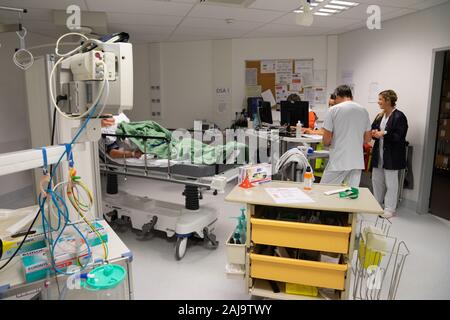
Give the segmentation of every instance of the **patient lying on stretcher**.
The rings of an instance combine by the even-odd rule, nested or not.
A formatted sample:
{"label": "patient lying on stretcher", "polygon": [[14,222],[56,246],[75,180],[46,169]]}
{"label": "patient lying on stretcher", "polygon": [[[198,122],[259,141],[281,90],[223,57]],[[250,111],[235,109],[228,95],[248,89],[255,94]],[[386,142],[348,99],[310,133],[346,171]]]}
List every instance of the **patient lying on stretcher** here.
{"label": "patient lying on stretcher", "polygon": [[234,162],[241,153],[244,163],[246,158],[246,145],[235,142],[229,142],[224,145],[220,144],[214,146],[205,144],[201,141],[194,140],[188,136],[181,139],[175,139],[172,132],[153,121],[147,121],[131,122],[123,113],[111,118],[102,120],[102,133],[105,134],[129,135],[150,137],[152,138],[128,138],[124,139],[111,136],[106,136],[106,150],[111,158],[140,158],[146,153],[160,159],[168,159],[170,154],[170,160],[192,162],[198,164],[209,164],[223,163],[225,158],[227,163]]}
{"label": "patient lying on stretcher", "polygon": [[[134,145],[127,139],[122,140],[122,139],[117,140],[117,137],[106,136],[106,151],[110,156],[112,158],[141,158],[143,154],[138,147]],[[102,119],[101,124],[103,134],[116,134],[117,128],[119,124],[124,121],[129,123],[130,121],[128,117],[122,113],[120,115],[108,118]]]}

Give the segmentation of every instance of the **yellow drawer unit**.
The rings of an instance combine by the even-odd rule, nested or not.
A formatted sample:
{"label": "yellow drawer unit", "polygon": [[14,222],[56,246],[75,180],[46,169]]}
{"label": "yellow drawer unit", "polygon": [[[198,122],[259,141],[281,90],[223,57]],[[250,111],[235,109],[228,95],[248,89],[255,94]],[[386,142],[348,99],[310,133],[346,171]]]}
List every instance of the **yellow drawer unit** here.
{"label": "yellow drawer unit", "polygon": [[251,240],[256,244],[261,244],[284,247],[295,248],[328,252],[347,254],[349,249],[349,243],[352,227],[345,227],[305,223],[283,221],[251,218]]}
{"label": "yellow drawer unit", "polygon": [[345,286],[345,276],[348,268],[347,264],[335,264],[320,262],[294,259],[263,255],[250,253],[250,276],[254,278],[306,285],[333,289],[344,290]]}

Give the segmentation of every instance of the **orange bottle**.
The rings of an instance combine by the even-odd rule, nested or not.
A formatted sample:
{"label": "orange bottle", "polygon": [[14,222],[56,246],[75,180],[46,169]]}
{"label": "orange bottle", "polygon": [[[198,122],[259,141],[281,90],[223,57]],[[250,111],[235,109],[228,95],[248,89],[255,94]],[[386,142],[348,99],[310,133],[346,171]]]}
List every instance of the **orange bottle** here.
{"label": "orange bottle", "polygon": [[305,173],[304,174],[304,190],[312,190],[313,180],[313,176],[312,172],[311,167],[308,166]]}

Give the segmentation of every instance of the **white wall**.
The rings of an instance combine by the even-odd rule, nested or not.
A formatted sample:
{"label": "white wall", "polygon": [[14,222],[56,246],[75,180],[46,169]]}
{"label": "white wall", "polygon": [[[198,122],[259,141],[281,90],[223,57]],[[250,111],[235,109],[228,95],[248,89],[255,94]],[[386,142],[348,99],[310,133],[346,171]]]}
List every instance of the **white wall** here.
{"label": "white wall", "polygon": [[[18,36],[14,33],[0,33],[0,41],[1,45],[0,50],[0,153],[11,152],[30,148],[30,136],[28,124],[28,117],[26,105],[26,97],[24,72],[13,63],[12,57],[15,49],[19,45]],[[0,177],[0,195],[4,195],[33,185],[31,171],[27,171]],[[50,42],[49,38],[30,33],[29,32],[26,41],[27,47]]]}
{"label": "white wall", "polygon": [[374,103],[368,103],[369,83],[374,82],[380,83],[380,90],[389,89],[395,90],[399,97],[398,108],[404,111],[409,121],[409,130],[407,138],[414,147],[413,166],[413,172],[415,181],[414,190],[405,190],[405,198],[416,202],[418,198],[418,187],[420,183],[420,175],[425,125],[427,116],[432,65],[432,49],[450,46],[450,4],[448,3],[427,10],[384,22],[381,30],[374,30],[362,29],[347,33],[339,36],[339,60],[338,81],[339,83],[342,70],[354,70],[355,100],[368,107],[372,120],[379,111],[378,105]]}
{"label": "white wall", "polygon": [[[147,46],[134,46],[135,66],[135,105],[133,110],[130,114],[132,118],[151,119],[171,128],[185,127],[192,128],[194,120],[199,119],[215,122],[222,128],[229,127],[237,112],[241,111],[246,105],[245,98],[245,60],[295,58],[314,58],[315,69],[328,69],[328,84],[334,86],[327,91],[332,91],[335,85],[337,61],[337,36],[325,36],[311,37],[220,40],[153,44]],[[150,86],[155,84],[159,81],[161,85],[161,98],[162,118],[152,116],[148,104]],[[225,112],[218,112],[217,105],[216,88],[230,88],[232,95],[230,99],[230,105]],[[148,65],[143,59],[148,55]],[[150,78],[146,73],[150,69]]]}
{"label": "white wall", "polygon": [[133,82],[134,86],[133,98],[134,102],[133,110],[125,112],[132,121],[139,121],[151,118],[150,76],[149,48],[148,44],[133,44],[133,74],[134,78]]}
{"label": "white wall", "polygon": [[160,122],[163,126],[171,128],[192,128],[194,119],[200,119],[211,120],[213,115],[212,108],[213,99],[212,90],[213,72],[212,41],[198,41],[196,42],[174,43],[165,43],[161,44],[161,77],[162,97],[161,95],[163,119]]}
{"label": "white wall", "polygon": [[230,126],[230,119],[233,119],[233,104],[232,95],[223,97],[228,105],[224,111],[219,111],[218,105],[219,99],[214,90],[218,88],[232,89],[233,70],[232,69],[232,40],[218,40],[213,42],[213,81],[211,89],[213,93],[213,117],[212,121],[217,124],[221,128],[225,128]]}

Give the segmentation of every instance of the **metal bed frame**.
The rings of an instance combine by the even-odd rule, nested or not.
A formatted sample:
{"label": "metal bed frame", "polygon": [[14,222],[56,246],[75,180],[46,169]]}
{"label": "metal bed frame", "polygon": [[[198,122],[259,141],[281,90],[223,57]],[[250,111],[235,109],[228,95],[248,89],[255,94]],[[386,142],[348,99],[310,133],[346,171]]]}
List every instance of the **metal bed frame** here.
{"label": "metal bed frame", "polygon": [[[171,166],[171,140],[165,137],[130,135],[102,134],[102,137],[112,136],[118,139],[137,138],[144,140],[144,154],[147,154],[147,140],[154,139],[163,140],[168,146],[167,171],[156,171],[148,165],[148,158],[144,156],[144,166],[137,166],[127,165],[126,157],[123,165],[108,162],[108,157],[105,138],[103,152],[103,162],[100,162],[100,171],[108,174],[117,175],[132,176],[176,183],[186,185],[182,196],[185,196],[185,207],[153,199],[134,197],[125,193],[119,194],[107,193],[104,202],[105,218],[115,227],[121,229],[131,227],[142,231],[139,236],[141,240],[145,240],[155,230],[166,232],[168,238],[176,234],[177,240],[175,254],[176,260],[184,258],[188,238],[194,236],[202,238],[205,246],[213,249],[217,248],[218,244],[213,233],[215,223],[217,219],[217,210],[211,207],[200,208],[199,200],[203,198],[200,189],[214,190],[214,195],[223,190],[228,181],[223,175],[220,179],[213,175],[210,182],[205,181],[205,178],[195,178],[183,175],[173,174]],[[216,163],[216,172],[218,168]]]}
{"label": "metal bed frame", "polygon": [[[103,162],[100,162],[100,171],[104,173],[145,178],[181,184],[193,186],[203,189],[209,190],[214,189],[215,196],[220,190],[216,189],[216,184],[210,181],[212,176],[206,177],[195,177],[187,175],[173,173],[170,165],[174,165],[171,158],[171,148],[170,139],[163,137],[135,135],[101,134],[104,141],[103,150]],[[168,148],[167,171],[160,170],[156,170],[152,167],[148,165],[148,160],[146,156],[144,158],[144,167],[128,165],[125,157],[123,157],[124,162],[123,165],[115,163],[111,160],[108,160],[108,156],[106,153],[106,142],[105,138],[109,136],[118,138],[117,139],[133,138],[144,139],[144,154],[147,154],[147,145],[146,141],[152,139],[162,140],[167,144]],[[219,164],[214,164],[215,168],[215,174],[219,176]]]}

